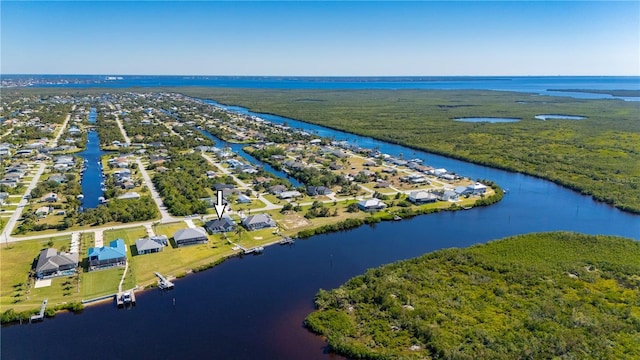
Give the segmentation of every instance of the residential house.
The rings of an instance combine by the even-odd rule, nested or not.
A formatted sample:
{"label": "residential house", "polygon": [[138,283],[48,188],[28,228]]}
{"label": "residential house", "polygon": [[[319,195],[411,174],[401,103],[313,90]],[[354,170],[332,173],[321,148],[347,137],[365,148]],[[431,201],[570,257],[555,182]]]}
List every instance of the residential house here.
{"label": "residential house", "polygon": [[56,202],[58,199],[58,195],[55,193],[52,192],[45,195],[41,198],[41,202]]}
{"label": "residential house", "polygon": [[71,253],[59,252],[53,248],[49,248],[41,251],[35,268],[36,277],[40,279],[61,276],[66,276],[76,272],[78,261],[78,253]]}
{"label": "residential house", "polygon": [[255,230],[264,228],[275,227],[276,225],[275,221],[270,218],[267,214],[257,214],[249,216],[242,220],[242,225],[249,230]]}
{"label": "residential house", "polygon": [[440,200],[445,201],[456,201],[459,199],[459,195],[453,190],[448,189],[440,192]]}
{"label": "residential house", "polygon": [[301,193],[297,191],[282,191],[284,192],[280,192],[277,196],[281,199],[288,199],[295,198],[301,196]]}
{"label": "residential house", "polygon": [[173,237],[175,242],[178,247],[190,245],[207,243],[208,241],[207,233],[205,229],[201,227],[196,227],[194,228],[188,228],[179,230],[175,233]]}
{"label": "residential house", "polygon": [[376,198],[371,198],[373,199],[368,199],[362,200],[357,203],[358,208],[364,211],[375,211],[380,210],[385,208],[387,206],[382,201]]}
{"label": "residential house", "polygon": [[408,200],[413,203],[416,204],[422,204],[435,202],[439,199],[438,198],[435,194],[425,191],[414,191],[409,194]]}
{"label": "residential house", "polygon": [[238,197],[237,202],[240,204],[249,204],[251,203],[251,199],[247,196],[243,194],[239,194]]}
{"label": "residential house", "polygon": [[136,248],[138,255],[146,254],[163,251],[165,245],[151,238],[141,238],[136,240]]}
{"label": "residential house", "polygon": [[57,183],[58,184],[65,183],[67,180],[65,176],[63,175],[57,174],[53,174],[55,175],[51,175],[48,179],[48,181],[53,181]]}
{"label": "residential house", "polygon": [[306,191],[309,196],[325,195],[329,195],[333,193],[332,192],[330,188],[323,186],[307,186]]}
{"label": "residential house", "polygon": [[231,218],[227,217],[221,217],[223,218],[211,220],[205,223],[205,227],[208,232],[212,234],[219,233],[223,233],[232,231],[236,228],[236,224]]}
{"label": "residential house", "polygon": [[43,207],[39,207],[35,212],[35,215],[39,217],[46,217],[51,211],[51,207],[49,206],[41,206]]}
{"label": "residential house", "polygon": [[120,196],[118,196],[118,199],[139,199],[140,197],[140,195],[136,192],[128,192]]}
{"label": "residential house", "polygon": [[108,267],[123,266],[126,264],[126,247],[123,239],[117,239],[110,242],[108,247],[105,246],[101,247],[96,247],[90,248],[88,253],[89,261],[89,271]]}
{"label": "residential house", "polygon": [[472,184],[466,187],[473,195],[478,195],[485,194],[487,190],[487,186],[481,183],[477,182],[474,184]]}
{"label": "residential house", "polygon": [[286,186],[282,185],[274,185],[269,187],[269,192],[275,195],[278,195],[283,192],[287,191],[287,190]]}

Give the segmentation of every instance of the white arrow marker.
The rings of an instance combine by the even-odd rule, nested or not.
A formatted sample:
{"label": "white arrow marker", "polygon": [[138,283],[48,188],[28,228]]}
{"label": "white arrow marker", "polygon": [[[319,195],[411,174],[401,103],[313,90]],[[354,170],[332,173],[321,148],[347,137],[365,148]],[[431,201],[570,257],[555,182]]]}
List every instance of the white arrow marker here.
{"label": "white arrow marker", "polygon": [[223,191],[221,190],[217,190],[217,201],[215,205],[214,206],[219,220],[220,220],[223,214],[225,209],[225,205],[223,203]]}

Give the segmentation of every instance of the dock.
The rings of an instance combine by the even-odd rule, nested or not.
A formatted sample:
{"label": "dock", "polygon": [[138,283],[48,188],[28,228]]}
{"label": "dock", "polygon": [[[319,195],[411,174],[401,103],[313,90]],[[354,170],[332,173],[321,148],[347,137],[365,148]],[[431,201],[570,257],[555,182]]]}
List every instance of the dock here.
{"label": "dock", "polygon": [[290,237],[288,237],[284,236],[279,242],[279,244],[283,245],[288,244],[293,244],[294,242],[294,240]]}
{"label": "dock", "polygon": [[37,321],[42,321],[44,318],[46,306],[48,302],[47,298],[46,300],[45,298],[42,303],[41,308],[38,314],[32,315],[30,318],[30,322]]}
{"label": "dock", "polygon": [[174,284],[170,281],[164,277],[164,276],[157,272],[153,273],[158,277],[159,281],[158,287],[161,289],[172,289],[174,286]]}
{"label": "dock", "polygon": [[116,296],[117,307],[128,305],[135,305],[136,302],[135,293],[132,288],[132,290],[117,293]]}
{"label": "dock", "polygon": [[243,254],[259,254],[263,252],[264,251],[264,247],[260,246],[252,248],[246,248],[241,245],[229,241],[231,244],[238,248],[242,250]]}

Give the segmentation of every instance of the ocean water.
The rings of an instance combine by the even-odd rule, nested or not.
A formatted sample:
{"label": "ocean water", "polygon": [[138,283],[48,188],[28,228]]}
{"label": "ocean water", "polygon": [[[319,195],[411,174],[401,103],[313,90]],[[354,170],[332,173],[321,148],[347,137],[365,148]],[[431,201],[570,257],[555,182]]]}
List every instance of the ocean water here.
{"label": "ocean water", "polygon": [[[278,77],[224,76],[168,76],[114,75],[123,79],[107,80],[107,75],[4,75],[2,79],[9,79],[13,77],[30,77],[42,80],[40,84],[36,84],[32,86],[81,88],[92,87],[171,87],[186,86],[276,89],[447,89],[451,90],[460,89],[494,90],[532,93],[579,98],[615,98],[638,102],[640,97],[615,97],[610,95],[575,92],[564,92],[554,91],[561,89],[606,90],[640,90],[640,77],[584,76],[559,76],[475,77],[471,76],[449,77]],[[64,82],[64,84],[53,84],[57,81]]]}

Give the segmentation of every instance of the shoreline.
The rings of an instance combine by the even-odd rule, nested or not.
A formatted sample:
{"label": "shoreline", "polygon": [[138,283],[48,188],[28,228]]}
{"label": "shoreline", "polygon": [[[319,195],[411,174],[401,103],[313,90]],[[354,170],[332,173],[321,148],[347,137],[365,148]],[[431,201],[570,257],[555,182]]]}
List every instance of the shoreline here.
{"label": "shoreline", "polygon": [[[350,218],[344,221],[330,224],[323,225],[312,228],[301,230],[291,236],[298,240],[305,240],[317,235],[356,229],[364,225],[371,225],[383,221],[396,222],[392,214],[384,212],[373,213],[363,219],[357,218]],[[484,200],[492,200],[491,204],[475,205],[475,203],[470,207],[464,207],[432,208],[417,212],[403,213],[403,217],[400,221],[418,216],[428,215],[445,211],[453,212],[472,209],[475,207],[489,206],[501,201],[505,194],[503,190],[493,182],[491,186],[494,190],[494,194]],[[246,256],[241,250],[237,250],[235,253],[215,259],[208,263],[194,268],[185,268],[183,273],[173,277],[171,280],[178,280],[191,274],[211,269],[231,258]],[[57,314],[70,311],[76,313],[81,313],[85,309],[94,306],[103,304],[109,301],[114,302],[115,293],[87,300],[82,299],[78,302],[72,302],[66,304],[81,304],[82,308],[76,311],[65,308],[56,310],[53,316],[45,316],[45,318],[54,318]],[[153,282],[137,284],[133,289],[137,292],[145,292],[157,289],[157,282]],[[258,245],[264,248],[276,245],[288,245],[286,244],[281,244],[281,239]],[[8,322],[1,323],[2,326],[11,326],[18,323],[22,324],[21,318],[19,317]],[[32,308],[34,309],[16,312],[17,315],[24,314],[30,315],[37,312],[40,308]],[[11,308],[3,309],[3,313],[13,309]],[[347,223],[349,225],[339,228],[343,223]],[[254,254],[247,254],[248,255],[256,256],[261,254]],[[384,214],[380,216],[374,216],[379,213]]]}

